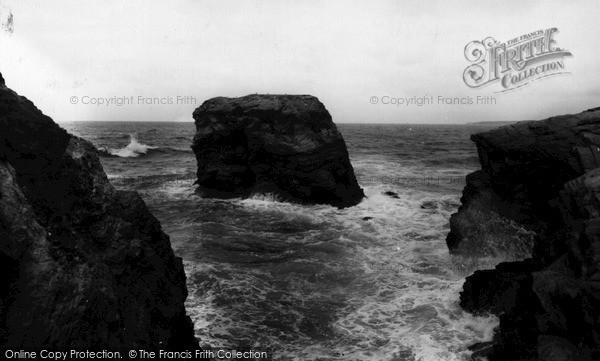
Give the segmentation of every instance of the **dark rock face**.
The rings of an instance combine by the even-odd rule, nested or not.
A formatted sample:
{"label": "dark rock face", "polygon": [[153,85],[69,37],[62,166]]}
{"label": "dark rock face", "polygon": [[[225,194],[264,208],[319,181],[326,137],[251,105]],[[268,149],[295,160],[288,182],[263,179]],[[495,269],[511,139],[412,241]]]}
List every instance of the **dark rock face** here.
{"label": "dark rock face", "polygon": [[396,192],[389,191],[385,191],[387,192],[384,192],[384,194],[390,197],[395,199],[399,199],[400,198]]}
{"label": "dark rock face", "polygon": [[205,101],[193,114],[197,130],[192,147],[196,155],[198,166],[197,171],[199,190],[207,196],[218,197],[250,196],[254,193],[271,193],[291,201],[329,204],[340,207],[354,206],[365,196],[356,179],[344,141],[323,104],[316,97],[305,95],[249,95],[241,98],[215,98]]}
{"label": "dark rock face", "polygon": [[0,282],[0,344],[5,348],[50,349],[63,350],[76,348],[118,350],[140,348],[193,349],[198,347],[191,321],[186,315],[184,304],[187,293],[182,260],[174,256],[169,239],[137,193],[115,190],[106,177],[94,147],[88,142],[65,132],[27,100],[6,87],[0,87],[0,266],[3,276]]}
{"label": "dark rock face", "polygon": [[[491,312],[499,316],[501,322],[493,340],[493,351],[487,354],[490,360],[600,360],[600,167],[600,108],[573,115],[560,116],[537,122],[523,122],[471,136],[477,145],[482,169],[468,176],[459,211],[451,217],[451,229],[447,242],[451,252],[457,254],[489,255],[498,251],[498,246],[525,256],[531,250],[531,258],[517,262],[502,263],[493,270],[477,271],[465,281],[461,295],[461,306],[468,311],[479,314]],[[503,237],[490,235],[499,229]]]}

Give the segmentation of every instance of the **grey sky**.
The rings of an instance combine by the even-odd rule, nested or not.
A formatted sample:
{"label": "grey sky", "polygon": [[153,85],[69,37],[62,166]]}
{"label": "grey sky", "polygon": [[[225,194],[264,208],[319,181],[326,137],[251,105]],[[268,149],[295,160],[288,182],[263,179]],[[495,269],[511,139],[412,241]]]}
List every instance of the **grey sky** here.
{"label": "grey sky", "polygon": [[[0,22],[4,22],[10,10],[14,15],[14,32],[0,31],[0,70],[9,86],[34,101],[38,107],[57,121],[86,120],[147,120],[160,121],[191,120],[191,112],[205,100],[214,96],[238,96],[254,93],[313,94],[323,102],[336,122],[409,123],[460,123],[474,121],[535,119],[600,106],[600,35],[597,24],[600,13],[600,2],[594,0],[573,2],[559,1],[267,1],[258,0],[230,1],[12,1],[0,0]],[[556,40],[559,46],[573,52],[573,57],[565,58],[567,75],[540,80],[520,90],[496,95],[499,84],[480,89],[467,88],[462,79],[462,72],[469,64],[462,54],[466,43],[491,36],[502,42],[538,29],[559,28]],[[475,97],[493,94],[496,105],[447,105],[399,106],[371,103],[370,97]],[[83,97],[106,98],[132,96],[134,104],[101,106],[81,104]],[[173,104],[157,105],[139,104],[139,97],[172,99]],[[197,103],[177,104],[177,96],[192,96]],[[78,97],[78,105],[70,104],[73,96]]]}

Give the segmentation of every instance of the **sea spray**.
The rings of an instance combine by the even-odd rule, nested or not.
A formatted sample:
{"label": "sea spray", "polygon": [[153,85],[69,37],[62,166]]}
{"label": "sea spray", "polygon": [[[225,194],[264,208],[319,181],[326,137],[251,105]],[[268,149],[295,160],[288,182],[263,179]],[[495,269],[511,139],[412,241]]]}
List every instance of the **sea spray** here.
{"label": "sea spray", "polygon": [[132,133],[128,136],[130,136],[130,143],[126,147],[119,149],[115,149],[117,150],[112,149],[108,150],[108,153],[115,156],[127,158],[128,157],[137,157],[148,152],[148,150],[157,148],[145,144],[139,143],[137,137],[137,133]]}

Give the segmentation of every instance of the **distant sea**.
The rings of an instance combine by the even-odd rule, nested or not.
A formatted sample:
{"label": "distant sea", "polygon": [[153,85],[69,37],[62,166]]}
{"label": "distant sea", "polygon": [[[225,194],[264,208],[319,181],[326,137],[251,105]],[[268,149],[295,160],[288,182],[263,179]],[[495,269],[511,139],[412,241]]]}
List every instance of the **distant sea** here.
{"label": "distant sea", "polygon": [[479,168],[475,146],[469,139],[469,135],[498,125],[387,125],[337,124],[346,142],[359,183],[364,188],[367,198],[357,206],[341,210],[325,205],[306,206],[282,202],[269,194],[257,194],[249,199],[204,199],[194,194],[196,162],[190,147],[195,130],[193,123],[122,122],[75,122],[60,124],[67,130],[92,142],[99,150],[105,171],[115,188],[139,191],[170,237],[174,252],[184,259],[188,281],[189,296],[186,305],[203,346],[272,350],[274,360],[466,360],[469,353],[465,347],[477,342],[490,340],[498,319],[494,317],[475,317],[462,311],[458,305],[459,295],[465,277],[486,262],[449,256],[445,242],[450,214],[457,210],[465,175]]}

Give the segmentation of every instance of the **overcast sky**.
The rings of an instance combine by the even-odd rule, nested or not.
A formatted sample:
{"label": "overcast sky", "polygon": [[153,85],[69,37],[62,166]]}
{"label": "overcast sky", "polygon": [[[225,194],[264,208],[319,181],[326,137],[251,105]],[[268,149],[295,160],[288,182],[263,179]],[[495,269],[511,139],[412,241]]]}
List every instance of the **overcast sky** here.
{"label": "overcast sky", "polygon": [[[306,1],[229,0],[201,1],[0,1],[0,69],[8,86],[32,100],[43,111],[58,121],[86,120],[191,121],[192,111],[205,100],[215,96],[238,96],[254,93],[313,94],[321,100],[337,122],[394,123],[460,123],[476,121],[536,119],[600,106],[600,32],[598,28],[600,2],[596,0],[571,2],[561,1]],[[491,36],[501,42],[538,30],[553,27],[560,29],[555,38],[559,47],[572,51],[573,57],[564,58],[567,74],[547,78],[513,92],[493,93],[503,89],[497,84],[480,89],[470,89],[463,81],[463,71],[469,64],[464,56],[465,44]],[[382,104],[384,97],[475,97],[493,95],[497,104],[398,106]],[[91,98],[134,97],[133,104],[101,106],[81,103]],[[155,105],[139,104],[139,97],[172,99],[173,104]],[[9,13],[13,13],[14,31],[8,31],[6,25]],[[176,104],[178,97],[194,97],[186,104]],[[374,96],[378,98],[377,104],[371,104]],[[72,97],[77,97],[77,104],[72,104]]]}

